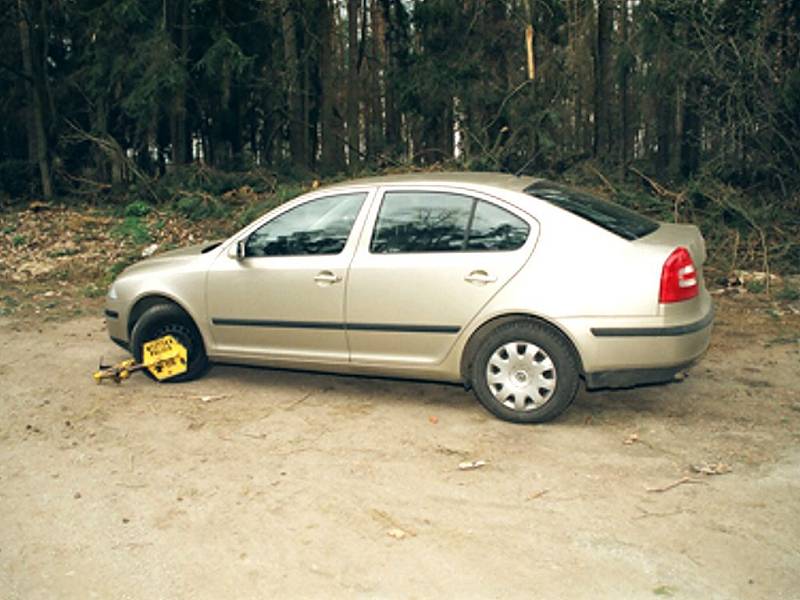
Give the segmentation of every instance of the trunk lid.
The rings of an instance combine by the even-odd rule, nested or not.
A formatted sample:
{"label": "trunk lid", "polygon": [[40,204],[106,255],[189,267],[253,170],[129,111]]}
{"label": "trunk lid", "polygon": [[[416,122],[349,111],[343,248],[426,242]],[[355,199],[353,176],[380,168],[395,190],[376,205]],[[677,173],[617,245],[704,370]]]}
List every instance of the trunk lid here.
{"label": "trunk lid", "polygon": [[662,246],[670,253],[677,247],[684,247],[689,251],[696,268],[700,270],[706,259],[706,245],[698,226],[687,224],[662,223],[659,228],[652,233],[633,242],[639,244]]}

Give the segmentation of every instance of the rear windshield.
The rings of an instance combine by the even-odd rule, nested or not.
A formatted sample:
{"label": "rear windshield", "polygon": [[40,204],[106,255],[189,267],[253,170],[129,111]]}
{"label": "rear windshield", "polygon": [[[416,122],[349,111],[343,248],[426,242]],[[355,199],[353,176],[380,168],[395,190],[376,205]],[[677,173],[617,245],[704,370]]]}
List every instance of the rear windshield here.
{"label": "rear windshield", "polygon": [[631,210],[603,199],[556,184],[548,182],[538,182],[524,189],[527,194],[547,201],[557,206],[591,222],[627,240],[633,240],[646,236],[659,228],[658,223]]}

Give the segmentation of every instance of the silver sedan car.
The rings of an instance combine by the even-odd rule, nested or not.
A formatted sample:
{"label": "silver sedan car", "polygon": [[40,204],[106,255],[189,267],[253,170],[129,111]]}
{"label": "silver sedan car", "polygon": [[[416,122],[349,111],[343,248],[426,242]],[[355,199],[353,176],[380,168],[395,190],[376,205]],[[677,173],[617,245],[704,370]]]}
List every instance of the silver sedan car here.
{"label": "silver sedan car", "polygon": [[472,388],[480,403],[498,417],[515,422],[543,422],[554,418],[571,405],[582,379],[587,388],[612,388],[670,381],[705,351],[709,342],[714,310],[701,273],[706,254],[702,236],[694,225],[659,223],[617,205],[549,181],[495,173],[442,173],[398,175],[351,181],[313,191],[274,209],[226,240],[165,253],[127,268],[110,287],[105,313],[111,338],[141,360],[143,344],[169,333],[188,349],[188,371],[174,380],[188,380],[200,376],[211,363],[230,363],[456,382]]}

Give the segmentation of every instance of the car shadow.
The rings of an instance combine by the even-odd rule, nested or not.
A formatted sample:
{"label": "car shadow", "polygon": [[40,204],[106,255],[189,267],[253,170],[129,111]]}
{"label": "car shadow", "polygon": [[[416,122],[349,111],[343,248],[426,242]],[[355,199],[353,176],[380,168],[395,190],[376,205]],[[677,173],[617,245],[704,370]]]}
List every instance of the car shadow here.
{"label": "car shadow", "polygon": [[[398,404],[415,404],[430,407],[463,410],[493,418],[478,402],[472,392],[457,384],[394,377],[348,374],[242,365],[215,365],[203,379],[215,387],[245,386],[246,391],[256,394],[267,391],[282,397],[293,393],[334,394],[369,401],[376,401],[388,406]],[[670,418],[690,416],[694,412],[691,402],[685,402],[687,381],[619,389],[586,390],[582,385],[573,404],[556,422],[568,423],[628,421],[642,416]]]}
{"label": "car shadow", "polygon": [[625,421],[646,416],[660,418],[688,417],[694,412],[698,412],[693,402],[686,402],[687,394],[693,392],[684,380],[662,384],[644,385],[630,388],[616,389],[587,390],[582,387],[569,413],[571,418],[578,420],[595,419],[617,421]]}
{"label": "car shadow", "polygon": [[307,391],[311,388],[320,393],[331,392],[339,392],[348,395],[362,395],[371,399],[384,399],[388,402],[394,401],[415,402],[426,405],[459,406],[472,406],[478,402],[469,390],[458,384],[392,377],[354,374],[341,374],[326,372],[268,367],[239,365],[214,365],[204,379],[219,385],[235,384],[248,386],[255,390],[270,388],[276,392],[287,389],[296,390],[302,389]]}

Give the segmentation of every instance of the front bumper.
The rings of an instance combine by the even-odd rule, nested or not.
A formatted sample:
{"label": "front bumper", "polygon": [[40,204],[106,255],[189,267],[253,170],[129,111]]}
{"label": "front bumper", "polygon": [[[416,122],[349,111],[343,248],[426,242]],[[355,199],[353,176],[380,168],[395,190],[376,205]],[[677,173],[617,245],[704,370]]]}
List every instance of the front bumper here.
{"label": "front bumper", "polygon": [[110,302],[105,308],[104,313],[106,324],[110,339],[125,350],[128,350],[128,334],[125,320],[120,313],[119,307],[110,305]]}

